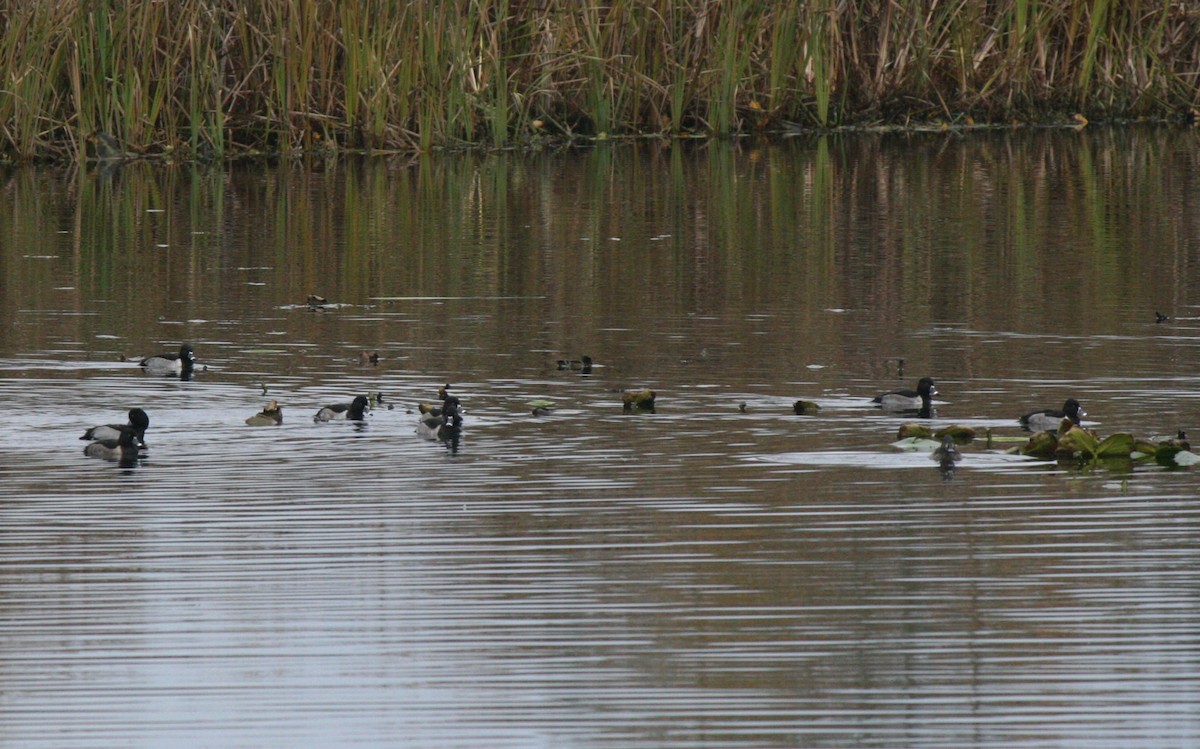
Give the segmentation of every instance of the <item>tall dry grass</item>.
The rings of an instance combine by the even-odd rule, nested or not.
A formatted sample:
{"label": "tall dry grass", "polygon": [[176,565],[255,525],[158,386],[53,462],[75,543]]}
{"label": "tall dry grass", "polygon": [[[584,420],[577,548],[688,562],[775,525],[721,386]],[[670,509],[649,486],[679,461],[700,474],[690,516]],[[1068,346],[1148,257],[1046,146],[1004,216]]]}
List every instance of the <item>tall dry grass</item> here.
{"label": "tall dry grass", "polygon": [[322,148],[424,149],[467,143],[506,144],[562,135],[698,131],[719,134],[770,128],[786,122],[809,126],[974,118],[979,121],[1046,118],[1077,111],[1092,116],[1189,116],[1200,97],[1200,5],[1183,0],[809,0],[767,4],[748,0],[610,0],[605,4],[539,0],[355,0],[0,0],[0,153],[11,159],[83,156],[91,133],[103,130],[135,153],[176,152],[198,155]]}

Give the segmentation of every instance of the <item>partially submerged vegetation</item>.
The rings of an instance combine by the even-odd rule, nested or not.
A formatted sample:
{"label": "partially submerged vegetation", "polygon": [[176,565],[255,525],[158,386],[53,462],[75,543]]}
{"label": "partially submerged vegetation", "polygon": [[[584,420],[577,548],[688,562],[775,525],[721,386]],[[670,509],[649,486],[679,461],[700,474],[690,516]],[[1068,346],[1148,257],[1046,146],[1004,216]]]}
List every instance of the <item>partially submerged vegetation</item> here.
{"label": "partially submerged vegetation", "polygon": [[611,0],[604,4],[485,0],[415,3],[296,0],[162,0],[29,2],[0,0],[0,153],[10,159],[166,154],[218,157],[265,150],[280,152],[355,149],[421,150],[472,143],[495,146],[624,134],[724,134],[803,127],[873,124],[1069,121],[1070,117],[1191,117],[1200,97],[1200,6],[1165,0],[1015,0],[984,4],[973,0],[754,2],[750,0]]}

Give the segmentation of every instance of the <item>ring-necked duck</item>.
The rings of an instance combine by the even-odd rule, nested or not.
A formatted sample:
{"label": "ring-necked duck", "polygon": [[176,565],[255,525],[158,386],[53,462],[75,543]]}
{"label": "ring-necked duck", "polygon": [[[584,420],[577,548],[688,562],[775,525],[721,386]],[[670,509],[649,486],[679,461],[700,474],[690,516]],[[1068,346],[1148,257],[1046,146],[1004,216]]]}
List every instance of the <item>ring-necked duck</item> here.
{"label": "ring-necked duck", "polygon": [[566,370],[572,370],[579,371],[584,374],[590,374],[593,366],[593,359],[588,355],[583,355],[580,360],[557,360],[557,369],[561,371]]}
{"label": "ring-necked duck", "polygon": [[886,410],[899,411],[917,410],[924,411],[930,411],[932,396],[938,394],[933,379],[929,377],[924,377],[919,380],[916,390],[901,389],[882,394],[873,398],[872,402],[878,404]]}
{"label": "ring-necked duck", "polygon": [[417,426],[417,432],[423,439],[448,441],[457,438],[461,432],[463,420],[461,403],[457,397],[447,396],[443,402],[443,406],[439,415],[423,414],[419,419]]}
{"label": "ring-necked duck", "polygon": [[246,419],[246,424],[253,426],[272,426],[282,424],[282,409],[274,399],[257,414]]}
{"label": "ring-necked duck", "polygon": [[129,429],[133,431],[135,436],[143,448],[145,444],[145,431],[149,425],[148,415],[141,408],[132,408],[128,413],[129,423],[124,425],[116,424],[103,425],[90,428],[79,439],[84,440],[118,440],[123,430]]}
{"label": "ring-necked duck", "polygon": [[121,430],[120,436],[116,439],[104,439],[91,442],[85,447],[84,452],[86,456],[99,458],[112,461],[133,461],[139,456],[139,450],[135,430],[131,428],[126,428]]}
{"label": "ring-necked duck", "polygon": [[1035,411],[1020,417],[1019,421],[1024,427],[1033,432],[1046,431],[1056,431],[1064,418],[1068,419],[1075,425],[1080,425],[1081,418],[1087,415],[1081,408],[1079,402],[1073,398],[1068,398],[1061,410],[1049,409]]}
{"label": "ring-necked duck", "polygon": [[164,353],[142,359],[139,364],[147,373],[165,375],[190,375],[194,368],[195,357],[192,347],[187,344],[183,344],[178,353]]}
{"label": "ring-necked duck", "polygon": [[336,420],[356,420],[360,421],[364,419],[364,411],[369,403],[368,397],[359,395],[351,403],[334,404],[321,408],[313,417],[315,422],[326,422]]}

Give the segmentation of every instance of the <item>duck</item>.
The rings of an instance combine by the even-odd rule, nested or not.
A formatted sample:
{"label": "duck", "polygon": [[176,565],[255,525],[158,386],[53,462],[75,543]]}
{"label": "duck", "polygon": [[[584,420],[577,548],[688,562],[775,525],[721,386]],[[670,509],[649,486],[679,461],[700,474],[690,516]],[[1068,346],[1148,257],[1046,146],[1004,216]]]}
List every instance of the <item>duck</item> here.
{"label": "duck", "polygon": [[119,438],[97,440],[90,443],[84,448],[84,455],[111,461],[129,462],[138,459],[139,451],[135,429],[129,427],[121,429]]}
{"label": "duck", "polygon": [[1087,416],[1076,399],[1069,398],[1065,401],[1062,410],[1048,409],[1034,411],[1019,417],[1018,421],[1027,429],[1032,432],[1049,431],[1056,431],[1064,418],[1069,419],[1073,425],[1080,425],[1082,417]]}
{"label": "duck", "polygon": [[417,432],[423,439],[449,441],[456,438],[460,435],[463,421],[461,404],[458,398],[453,396],[447,396],[438,415],[428,414],[423,414],[418,421]]}
{"label": "duck", "polygon": [[363,421],[364,413],[369,403],[368,397],[359,395],[355,397],[351,403],[332,404],[321,408],[313,417],[314,422],[325,422],[337,420],[346,420]]}
{"label": "duck", "polygon": [[883,409],[893,411],[915,411],[928,412],[931,407],[931,397],[938,394],[933,378],[923,376],[918,382],[916,390],[901,389],[881,394],[873,398],[872,402],[880,405]]}
{"label": "duck", "polygon": [[427,416],[440,417],[443,411],[444,403],[449,396],[448,389],[452,386],[448,383],[439,387],[437,393],[438,400],[442,402],[443,405],[439,405],[423,402],[418,403],[418,411],[423,415]]}
{"label": "duck", "polygon": [[951,466],[962,459],[962,454],[958,449],[954,439],[952,435],[947,435],[942,438],[942,444],[931,452],[931,458],[939,462],[944,466]]}
{"label": "duck", "polygon": [[1156,319],[1156,323],[1160,324],[1165,322],[1171,319],[1166,315],[1158,311],[1155,312]]}
{"label": "duck", "polygon": [[147,373],[161,375],[177,375],[186,380],[193,371],[196,358],[191,346],[187,344],[182,344],[178,353],[165,353],[147,357],[141,360],[139,364]]}
{"label": "duck", "polygon": [[557,369],[561,371],[568,370],[579,371],[584,374],[590,374],[594,363],[592,359],[589,355],[583,355],[580,360],[557,360]]}
{"label": "duck", "polygon": [[90,428],[79,439],[84,440],[118,440],[123,430],[129,429],[133,431],[141,447],[145,448],[145,431],[149,425],[148,415],[140,408],[133,408],[128,411],[129,423],[124,425],[116,424],[101,425]]}
{"label": "duck", "polygon": [[273,426],[280,425],[283,419],[282,410],[276,400],[271,400],[259,413],[246,419],[246,424],[253,426]]}
{"label": "duck", "polygon": [[359,352],[358,359],[358,363],[363,366],[377,366],[380,358],[378,352],[374,351],[364,351]]}
{"label": "duck", "polygon": [[315,294],[309,294],[306,299],[307,306],[311,309],[317,310],[322,309],[329,303],[326,297]]}

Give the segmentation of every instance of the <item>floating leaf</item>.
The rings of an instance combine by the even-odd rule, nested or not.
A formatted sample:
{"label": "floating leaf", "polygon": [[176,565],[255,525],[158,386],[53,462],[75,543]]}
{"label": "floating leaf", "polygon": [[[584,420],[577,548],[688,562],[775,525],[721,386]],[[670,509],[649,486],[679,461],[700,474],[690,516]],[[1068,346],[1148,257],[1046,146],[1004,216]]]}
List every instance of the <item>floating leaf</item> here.
{"label": "floating leaf", "polygon": [[898,438],[902,440],[913,438],[919,438],[929,440],[933,439],[933,432],[929,427],[915,423],[908,423],[901,426],[898,431]]}
{"label": "floating leaf", "polygon": [[1072,455],[1077,454],[1088,459],[1096,457],[1098,448],[1100,443],[1094,434],[1077,426],[1073,426],[1059,437],[1058,453]]}
{"label": "floating leaf", "polygon": [[793,405],[794,412],[798,415],[810,415],[820,411],[820,406],[816,403],[811,401],[801,400],[797,400]]}
{"label": "floating leaf", "polygon": [[1129,433],[1115,433],[1107,437],[1098,444],[1094,454],[1099,458],[1129,457],[1135,448],[1135,438]]}
{"label": "floating leaf", "polygon": [[1059,440],[1054,432],[1047,431],[1043,431],[1031,435],[1024,446],[1020,448],[1019,452],[1025,455],[1044,458],[1051,458],[1055,456],[1059,446]]}
{"label": "floating leaf", "polygon": [[892,446],[902,450],[917,451],[925,451],[929,452],[941,446],[941,441],[918,437],[911,437],[892,443]]}
{"label": "floating leaf", "polygon": [[1200,463],[1200,456],[1188,450],[1181,450],[1173,456],[1175,464],[1182,466],[1190,466]]}
{"label": "floating leaf", "polygon": [[976,430],[970,427],[958,425],[950,425],[937,430],[933,435],[939,439],[949,436],[956,442],[961,444],[972,441],[976,435]]}
{"label": "floating leaf", "polygon": [[550,400],[541,399],[537,400],[529,401],[528,404],[531,408],[542,407],[551,407],[555,405],[555,402]]}

